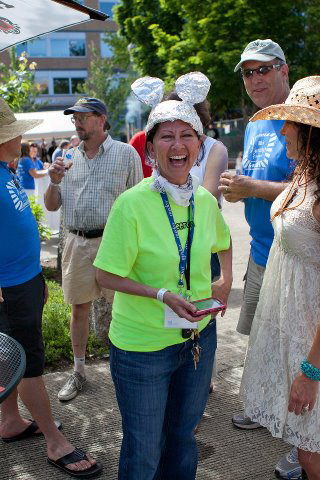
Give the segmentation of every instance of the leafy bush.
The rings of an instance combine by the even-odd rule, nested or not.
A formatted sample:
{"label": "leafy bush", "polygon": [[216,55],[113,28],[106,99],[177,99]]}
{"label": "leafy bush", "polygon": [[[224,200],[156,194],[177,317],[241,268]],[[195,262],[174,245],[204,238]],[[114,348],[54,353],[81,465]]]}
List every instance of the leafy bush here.
{"label": "leafy bush", "polygon": [[37,222],[41,242],[42,241],[48,239],[50,239],[51,235],[51,230],[44,222],[43,224],[44,218],[44,213],[43,209],[41,205],[37,204],[34,196],[29,196],[29,201],[32,212]]}
{"label": "leafy bush", "polygon": [[[46,365],[51,366],[56,364],[62,360],[73,360],[73,355],[69,325],[70,323],[71,309],[70,305],[65,304],[62,289],[56,281],[49,280],[47,276],[46,281],[49,291],[49,298],[47,303],[44,308],[43,314],[42,331],[45,350],[45,355]],[[108,349],[99,340],[94,333],[90,333],[88,341],[87,352],[89,355],[100,356],[104,355]],[[49,273],[44,270],[44,274]]]}
{"label": "leafy bush", "polygon": [[47,365],[51,365],[63,358],[72,359],[73,357],[71,342],[69,331],[69,326],[71,311],[70,305],[65,304],[64,301],[62,290],[57,282],[48,280],[47,283],[49,291],[49,298],[47,303],[44,308],[43,315],[42,329],[44,345],[45,345],[45,357]]}

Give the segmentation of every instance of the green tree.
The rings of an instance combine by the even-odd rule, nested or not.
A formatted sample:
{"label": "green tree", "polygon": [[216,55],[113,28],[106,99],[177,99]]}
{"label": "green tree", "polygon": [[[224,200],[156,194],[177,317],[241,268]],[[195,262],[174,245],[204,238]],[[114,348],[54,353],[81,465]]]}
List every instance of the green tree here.
{"label": "green tree", "polygon": [[137,78],[137,74],[132,67],[126,41],[124,38],[117,34],[111,33],[106,33],[104,39],[109,46],[112,52],[112,58],[101,58],[96,51],[92,44],[91,49],[93,59],[90,64],[89,74],[83,89],[85,93],[91,96],[99,98],[106,104],[111,127],[111,134],[118,135],[123,124],[123,116],[125,112],[126,100],[130,92],[130,84]]}
{"label": "green tree", "polygon": [[34,100],[40,92],[40,85],[34,83],[34,71],[36,67],[36,63],[34,62],[29,63],[25,53],[22,53],[18,59],[16,55],[15,48],[10,49],[10,65],[5,67],[4,63],[0,65],[0,95],[9,105],[15,112],[32,111],[39,109]]}
{"label": "green tree", "polygon": [[243,110],[251,103],[244,91],[239,76],[232,72],[244,47],[251,41],[257,38],[271,38],[279,43],[285,51],[290,69],[291,83],[304,76],[316,73],[318,69],[318,59],[320,52],[320,39],[319,35],[320,19],[319,0],[276,0],[206,0],[124,0],[115,10],[121,33],[132,46],[132,60],[141,74],[157,75],[164,79],[170,88],[178,76],[189,71],[200,70],[208,76],[212,84],[209,96],[214,111],[222,115],[235,108],[241,106]]}

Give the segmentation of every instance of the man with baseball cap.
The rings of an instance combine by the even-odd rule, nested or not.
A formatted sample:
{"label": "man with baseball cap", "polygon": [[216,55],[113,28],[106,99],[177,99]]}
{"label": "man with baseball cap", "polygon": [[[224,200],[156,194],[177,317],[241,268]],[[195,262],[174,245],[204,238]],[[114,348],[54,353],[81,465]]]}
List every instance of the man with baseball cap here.
{"label": "man with baseball cap", "polygon": [[[286,155],[285,138],[279,133],[284,121],[272,120],[265,120],[247,124],[245,133],[242,166],[242,176],[227,172],[221,174],[221,184],[219,188],[228,202],[235,202],[243,200],[245,205],[245,216],[250,228],[251,242],[251,250],[245,279],[244,296],[236,331],[249,336],[258,301],[266,265],[274,234],[270,219],[270,210],[272,202],[283,190],[286,186],[286,180],[294,167]],[[275,104],[283,103],[289,94],[288,69],[284,53],[279,44],[269,39],[258,39],[249,43],[241,54],[240,62],[235,67],[234,72],[240,71],[246,91],[253,102],[260,109]],[[288,455],[282,458],[276,467],[276,474],[284,479],[297,478],[301,475],[301,468],[297,459],[297,452],[294,448]],[[252,429],[261,427],[241,413],[233,416],[232,421],[235,426],[242,429]]]}
{"label": "man with baseball cap", "polygon": [[67,151],[65,163],[63,158],[57,158],[49,170],[51,181],[45,195],[45,203],[48,210],[54,211],[62,207],[65,226],[68,232],[62,258],[62,284],[65,301],[73,306],[70,327],[74,358],[74,370],[67,382],[58,393],[58,398],[62,401],[73,399],[86,384],[85,367],[85,355],[89,331],[89,314],[92,301],[104,295],[108,303],[112,303],[113,291],[102,291],[96,281],[93,264],[102,236],[104,227],[110,210],[115,200],[122,192],[138,183],[143,177],[140,159],[135,149],[129,145],[112,139],[107,131],[110,127],[106,107],[100,99],[85,97],[78,100],[75,105],[63,111],[65,115],[72,115],[71,120],[75,125],[78,136],[81,141],[80,145]]}
{"label": "man with baseball cap", "polygon": [[[102,469],[101,465],[71,444],[60,431],[61,423],[53,420],[49,399],[43,379],[44,361],[44,348],[41,328],[43,307],[48,295],[40,264],[40,240],[37,224],[31,210],[27,196],[8,167],[9,163],[20,156],[22,134],[40,124],[43,120],[17,120],[7,104],[0,97],[0,197],[1,211],[0,236],[2,248],[0,259],[0,332],[7,334],[19,341],[26,353],[26,369],[23,378],[17,387],[1,404],[0,436],[4,442],[11,443],[24,439],[44,436],[46,441],[48,462],[66,473],[70,473],[74,476],[83,476],[85,471],[88,476],[98,474]],[[21,416],[18,406],[18,394],[30,413],[34,420],[26,420]],[[10,478],[8,473],[5,477]]]}

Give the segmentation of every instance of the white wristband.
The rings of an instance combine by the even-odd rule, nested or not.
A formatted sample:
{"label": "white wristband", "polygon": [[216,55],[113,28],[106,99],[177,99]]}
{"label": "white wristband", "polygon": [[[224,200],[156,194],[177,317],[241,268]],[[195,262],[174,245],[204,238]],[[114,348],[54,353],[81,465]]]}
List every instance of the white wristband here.
{"label": "white wristband", "polygon": [[50,180],[49,186],[58,187],[60,187],[60,184],[56,184],[54,183]]}
{"label": "white wristband", "polygon": [[165,288],[160,288],[162,289],[158,290],[157,295],[157,300],[163,303],[163,297],[166,292],[169,291],[169,290]]}

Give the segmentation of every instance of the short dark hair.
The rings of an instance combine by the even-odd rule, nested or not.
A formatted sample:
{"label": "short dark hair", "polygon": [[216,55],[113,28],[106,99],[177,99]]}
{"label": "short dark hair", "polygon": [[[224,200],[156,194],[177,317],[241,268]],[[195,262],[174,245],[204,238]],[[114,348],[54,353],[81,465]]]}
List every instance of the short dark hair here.
{"label": "short dark hair", "polygon": [[63,148],[64,146],[69,145],[70,142],[68,140],[64,139],[60,141],[59,144],[59,148]]}

